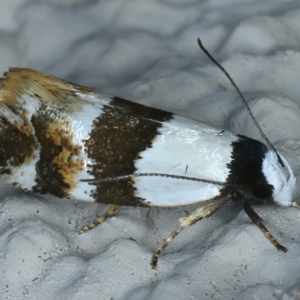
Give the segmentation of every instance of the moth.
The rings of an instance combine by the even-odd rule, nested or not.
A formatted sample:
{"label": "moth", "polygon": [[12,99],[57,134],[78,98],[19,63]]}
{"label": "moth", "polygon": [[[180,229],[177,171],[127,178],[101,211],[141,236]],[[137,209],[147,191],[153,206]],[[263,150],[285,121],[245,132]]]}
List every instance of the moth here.
{"label": "moth", "polygon": [[[151,260],[151,268],[156,268],[159,255],[175,236],[185,228],[211,215],[231,199],[240,203],[248,216],[278,250],[287,251],[270,233],[263,224],[262,220],[249,204],[249,198],[253,196],[262,200],[272,200],[280,206],[297,206],[292,197],[296,182],[291,168],[287,162],[265,138],[267,145],[248,137],[235,134],[207,124],[187,119],[174,114],[108,95],[90,88],[70,83],[30,69],[13,68],[3,75],[0,84],[0,172],[11,183],[29,191],[74,199],[87,202],[109,204],[106,213],[90,224],[84,227],[81,232],[94,228],[117,210],[119,206],[170,207],[185,206],[198,203],[202,206],[186,216],[180,218],[180,226],[158,248],[154,253]],[[245,101],[232,79],[227,73],[211,56],[198,39],[199,46],[225,74]],[[246,107],[253,116],[246,102]]]}

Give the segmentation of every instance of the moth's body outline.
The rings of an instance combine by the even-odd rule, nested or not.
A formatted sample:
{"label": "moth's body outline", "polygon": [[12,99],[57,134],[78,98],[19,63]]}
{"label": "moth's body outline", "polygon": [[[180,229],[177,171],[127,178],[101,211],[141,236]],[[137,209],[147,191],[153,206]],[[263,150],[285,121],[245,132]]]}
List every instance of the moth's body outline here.
{"label": "moth's body outline", "polygon": [[[152,260],[152,266],[155,267],[158,256],[166,246],[181,230],[203,218],[211,215],[230,199],[239,201],[250,218],[279,250],[286,250],[269,233],[262,223],[260,218],[247,203],[244,195],[253,195],[261,199],[273,198],[276,203],[283,206],[292,206],[292,195],[295,184],[295,178],[289,165],[282,156],[259,141],[199,122],[180,117],[173,114],[98,92],[92,89],[69,83],[33,70],[13,68],[1,80],[0,93],[1,149],[5,154],[0,160],[1,173],[7,177],[9,181],[28,190],[91,202],[111,204],[106,213],[95,222],[84,228],[83,231],[93,228],[115,212],[120,205],[169,207],[188,205],[211,200],[215,203],[209,203],[187,216],[180,219],[181,225],[158,249]],[[5,152],[15,144],[16,148],[9,154]],[[183,176],[199,178],[197,180],[185,180]]]}

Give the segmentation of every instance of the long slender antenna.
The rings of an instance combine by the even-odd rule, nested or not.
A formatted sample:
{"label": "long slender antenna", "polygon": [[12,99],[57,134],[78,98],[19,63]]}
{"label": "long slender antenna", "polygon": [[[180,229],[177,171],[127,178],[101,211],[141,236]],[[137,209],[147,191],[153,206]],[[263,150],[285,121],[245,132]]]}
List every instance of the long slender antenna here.
{"label": "long slender antenna", "polygon": [[198,37],[197,41],[200,48],[213,63],[223,72],[237,92],[244,104],[253,122],[257,128],[261,136],[265,141],[269,148],[273,150],[277,155],[279,160],[282,164],[280,157],[277,152],[275,148],[266,136],[259,125],[254,116],[251,110],[244,97],[232,78],[224,68],[223,66],[218,63],[206,49],[203,45],[200,39]]}
{"label": "long slender antenna", "polygon": [[80,182],[103,183],[107,182],[111,182],[129,179],[141,177],[165,177],[174,179],[185,180],[200,182],[229,187],[227,186],[238,188],[239,186],[235,184],[231,184],[226,182],[221,182],[204,179],[193,177],[184,176],[176,175],[161,173],[134,173],[132,174],[118,176],[90,179],[81,179]]}

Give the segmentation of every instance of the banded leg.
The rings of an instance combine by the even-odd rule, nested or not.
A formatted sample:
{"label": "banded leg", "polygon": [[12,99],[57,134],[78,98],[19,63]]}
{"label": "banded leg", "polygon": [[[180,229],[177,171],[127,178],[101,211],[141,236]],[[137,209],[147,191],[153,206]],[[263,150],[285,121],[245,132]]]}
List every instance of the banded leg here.
{"label": "banded leg", "polygon": [[300,209],[300,203],[299,205],[296,201],[292,201],[292,207]]}
{"label": "banded leg", "polygon": [[209,217],[227,202],[231,197],[230,196],[226,196],[224,197],[215,199],[214,202],[208,204],[196,210],[184,217],[180,218],[180,227],[176,230],[173,232],[171,234],[157,249],[153,254],[152,258],[151,259],[151,265],[152,269],[156,269],[159,256],[162,252],[175,237],[184,229],[189,226],[194,224],[201,219]]}
{"label": "banded leg", "polygon": [[242,205],[244,210],[249,217],[255,225],[257,225],[262,232],[269,241],[275,246],[277,250],[285,252],[287,252],[287,249],[278,242],[271,234],[268,230],[263,224],[262,222],[262,218],[257,214],[246,200],[242,194],[237,194],[233,196],[235,197],[234,198],[239,200]]}
{"label": "banded leg", "polygon": [[104,222],[108,217],[114,214],[119,207],[118,205],[110,205],[106,212],[101,216],[95,220],[91,223],[84,227],[79,231],[80,234],[84,232],[86,232],[96,227],[100,224]]}

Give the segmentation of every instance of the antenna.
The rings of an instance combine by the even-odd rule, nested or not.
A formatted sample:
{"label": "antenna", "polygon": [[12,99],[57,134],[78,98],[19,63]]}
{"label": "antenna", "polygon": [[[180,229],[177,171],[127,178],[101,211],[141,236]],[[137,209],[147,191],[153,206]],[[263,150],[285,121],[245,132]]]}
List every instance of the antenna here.
{"label": "antenna", "polygon": [[197,41],[200,48],[213,63],[222,71],[230,82],[237,92],[240,98],[244,104],[254,124],[258,130],[261,136],[265,141],[269,148],[275,152],[276,153],[279,160],[283,167],[283,164],[275,148],[266,136],[259,125],[254,116],[249,106],[241,92],[232,78],[225,69],[224,67],[217,62],[203,45],[200,39],[198,37]]}
{"label": "antenna", "polygon": [[240,186],[236,184],[232,184],[225,182],[214,181],[206,179],[202,179],[194,177],[189,177],[185,176],[175,175],[163,173],[133,173],[133,174],[111,177],[100,178],[90,179],[81,179],[80,182],[88,182],[101,183],[119,181],[127,179],[129,179],[141,177],[151,177],[149,176],[156,177],[165,177],[174,179],[185,180],[200,182],[213,184],[223,186],[238,187]]}

